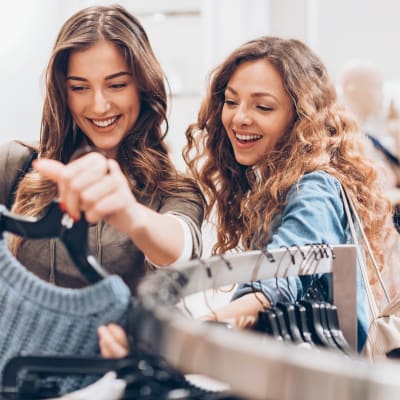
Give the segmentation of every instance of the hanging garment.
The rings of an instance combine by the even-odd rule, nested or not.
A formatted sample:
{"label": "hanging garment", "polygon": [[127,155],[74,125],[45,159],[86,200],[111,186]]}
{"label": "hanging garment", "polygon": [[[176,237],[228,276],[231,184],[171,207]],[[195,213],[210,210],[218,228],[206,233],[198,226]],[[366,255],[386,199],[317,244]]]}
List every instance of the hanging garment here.
{"label": "hanging garment", "polygon": [[[126,358],[116,359],[108,359],[96,357],[73,357],[63,356],[59,357],[45,356],[21,356],[13,358],[6,366],[4,370],[4,379],[0,393],[1,399],[13,400],[17,399],[42,400],[46,398],[65,400],[158,400],[240,400],[240,398],[225,390],[214,391],[202,388],[188,381],[181,371],[171,366],[163,359],[157,355],[141,351],[136,351]],[[89,370],[102,376],[102,378],[84,388],[59,397],[58,388],[52,384],[56,377],[85,376]],[[26,373],[25,377],[18,379],[22,371]]]}
{"label": "hanging garment", "polygon": [[[126,386],[126,382],[122,379],[118,379],[115,372],[111,371],[106,374],[96,382],[84,388],[74,392],[67,394],[58,400],[89,400],[93,399],[100,400],[119,400],[123,398],[124,391]],[[52,400],[57,400],[53,398]]]}
{"label": "hanging garment", "polygon": [[[119,276],[110,276],[93,285],[80,289],[70,289],[57,287],[41,280],[22,266],[13,256],[8,249],[4,239],[0,239],[0,373],[2,373],[5,363],[11,358],[22,352],[26,354],[43,354],[93,356],[99,354],[97,327],[112,322],[126,326],[128,308],[130,303],[130,291]],[[87,385],[95,379],[78,378],[72,379],[65,382],[62,388],[62,392],[68,392]]]}

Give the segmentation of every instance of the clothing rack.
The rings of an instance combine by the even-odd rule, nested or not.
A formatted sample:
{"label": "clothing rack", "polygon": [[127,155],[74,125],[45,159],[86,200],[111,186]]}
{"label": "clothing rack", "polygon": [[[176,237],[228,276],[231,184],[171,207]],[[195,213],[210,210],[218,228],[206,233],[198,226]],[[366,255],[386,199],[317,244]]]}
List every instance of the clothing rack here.
{"label": "clothing rack", "polygon": [[[357,349],[357,335],[356,272],[356,250],[354,245],[339,245],[335,246],[319,245],[310,245],[310,246],[282,248],[266,252],[258,251],[249,251],[238,253],[227,254],[223,256],[214,256],[207,259],[189,261],[173,268],[171,274],[172,278],[175,272],[183,273],[188,277],[187,282],[180,290],[180,298],[196,293],[202,292],[207,289],[216,288],[231,284],[270,278],[308,274],[333,273],[333,292],[334,302],[338,310],[340,326],[348,342],[353,349]],[[165,282],[153,282],[158,278],[148,279],[139,290],[139,294],[144,296],[158,293],[159,289],[165,286]],[[163,273],[160,277],[160,281],[164,281],[165,277]]]}
{"label": "clothing rack", "polygon": [[211,257],[205,260],[194,260],[167,270],[163,269],[145,278],[139,286],[138,293],[142,307],[137,307],[133,317],[130,331],[137,346],[160,355],[172,365],[187,373],[203,374],[228,384],[235,394],[251,399],[294,400],[298,398],[336,400],[400,399],[400,383],[397,377],[400,372],[400,366],[393,362],[387,362],[377,366],[360,357],[351,358],[326,349],[305,349],[290,343],[279,342],[265,335],[249,331],[230,329],[218,325],[190,319],[174,306],[184,296],[229,284],[274,277],[333,272],[334,302],[338,309],[340,325],[349,343],[355,348],[357,343],[356,326],[356,250],[354,245],[313,245],[300,247],[283,248],[266,252],[254,251]]}

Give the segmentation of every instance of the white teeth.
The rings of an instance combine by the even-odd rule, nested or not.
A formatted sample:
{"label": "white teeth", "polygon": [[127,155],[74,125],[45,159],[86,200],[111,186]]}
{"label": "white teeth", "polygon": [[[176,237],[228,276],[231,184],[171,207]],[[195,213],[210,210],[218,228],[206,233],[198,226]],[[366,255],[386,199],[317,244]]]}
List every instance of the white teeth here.
{"label": "white teeth", "polygon": [[240,134],[236,133],[235,136],[238,140],[245,141],[252,141],[260,139],[263,136],[259,135],[248,135]]}
{"label": "white teeth", "polygon": [[118,117],[116,116],[105,120],[97,120],[93,119],[91,120],[96,126],[101,127],[107,127],[111,125],[116,121]]}

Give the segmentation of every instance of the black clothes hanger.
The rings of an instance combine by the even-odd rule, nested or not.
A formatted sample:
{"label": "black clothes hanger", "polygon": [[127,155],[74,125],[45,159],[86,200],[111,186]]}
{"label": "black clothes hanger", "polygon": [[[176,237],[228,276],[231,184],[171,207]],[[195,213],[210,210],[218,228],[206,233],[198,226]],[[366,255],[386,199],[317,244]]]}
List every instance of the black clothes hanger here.
{"label": "black clothes hanger", "polygon": [[355,352],[351,348],[339,326],[339,324],[336,305],[326,302],[324,303],[327,317],[327,322],[331,333],[334,340],[340,349],[347,355],[354,356]]}
{"label": "black clothes hanger", "polygon": [[[322,286],[319,278],[311,268],[310,273],[311,280],[303,300],[299,301],[298,303],[305,308],[305,319],[313,341],[317,345],[333,349],[340,350],[341,349],[334,339],[328,323],[328,318],[327,311],[324,300],[327,294]],[[313,254],[313,262],[316,266],[320,260],[327,258],[336,258],[331,247],[324,244],[315,243],[310,245],[310,250]]]}
{"label": "black clothes hanger", "polygon": [[310,330],[313,341],[318,345],[332,349],[339,350],[348,355],[352,354],[354,355],[343,334],[339,327],[337,314],[335,306],[319,299],[310,299],[302,300],[299,303],[305,307],[307,324]]}
{"label": "black clothes hanger", "polygon": [[[283,314],[285,324],[290,337],[291,341],[297,344],[306,342],[301,334],[296,316],[296,312],[295,305],[290,303],[284,303],[278,302],[275,307],[275,308],[280,310]],[[282,246],[287,249],[286,250],[290,257],[290,261],[293,265],[296,263],[295,258],[296,252],[300,252],[303,261],[307,258],[299,246],[296,246],[296,249],[293,253],[290,248],[286,246]],[[287,277],[288,289],[292,293],[292,297],[295,297],[291,291],[291,290],[288,278]],[[279,284],[276,278],[276,283],[279,290]]]}
{"label": "black clothes hanger", "polygon": [[302,336],[299,327],[298,322],[296,318],[296,314],[295,305],[289,303],[287,304],[278,302],[276,305],[276,308],[281,310],[283,314],[285,323],[292,342],[298,344],[305,342],[305,340]]}
{"label": "black clothes hanger", "polygon": [[[273,337],[277,340],[281,341],[291,339],[284,324],[284,321],[279,322],[279,318],[284,319],[283,315],[282,313],[278,314],[275,312],[274,307],[266,308],[262,300],[258,296],[258,292],[254,286],[254,281],[252,279],[250,283],[253,293],[256,299],[261,305],[263,308],[263,310],[258,312],[257,320],[252,329],[259,332],[267,334]],[[261,289],[261,282],[255,282],[260,285]]]}
{"label": "black clothes hanger", "polygon": [[[313,274],[311,282],[306,294],[305,301],[313,303],[311,307],[306,306],[307,310],[306,312],[308,324],[311,324],[311,332],[315,330],[313,324],[316,323],[317,327],[316,331],[313,335],[315,339],[316,334],[320,340],[325,338],[329,348],[337,349],[348,355],[355,355],[352,350],[339,326],[339,321],[336,306],[330,303],[332,299],[331,289],[327,288],[323,281],[323,278],[318,278],[318,276]],[[320,259],[330,257],[334,260],[336,256],[331,246],[324,244],[312,244],[311,246],[316,254],[316,259]],[[317,310],[319,307],[319,319]],[[324,339],[322,345],[326,345]],[[322,332],[320,328],[322,326]],[[323,338],[321,334],[323,332]]]}
{"label": "black clothes hanger", "polygon": [[119,379],[124,379],[127,385],[122,399],[165,400],[169,399],[216,400],[240,400],[226,391],[220,392],[215,392],[203,389],[189,382],[180,371],[172,367],[159,356],[144,352],[138,352],[122,359],[107,359],[95,357],[37,356],[17,356],[10,360],[4,368],[2,384],[0,392],[4,399],[27,399],[31,400],[38,399],[53,398],[61,395],[59,381],[71,376],[103,375],[110,371],[115,371]]}
{"label": "black clothes hanger", "polygon": [[256,325],[254,326],[254,330],[263,333],[267,334],[271,336],[275,339],[281,341],[285,340],[282,334],[282,330],[281,329],[278,321],[277,314],[271,309],[266,309],[259,312],[258,315],[258,319]]}
{"label": "black clothes hanger", "polygon": [[109,275],[105,269],[98,263],[94,256],[90,255],[87,248],[88,224],[83,217],[78,222],[74,222],[68,214],[61,211],[58,201],[54,200],[49,206],[47,211],[44,216],[38,218],[32,217],[25,217],[14,214],[7,210],[5,206],[0,205],[0,234],[7,232],[30,239],[59,238],[66,247],[71,258],[74,263],[89,283],[95,283]]}
{"label": "black clothes hanger", "polygon": [[306,313],[307,325],[311,333],[313,342],[317,345],[329,348],[329,347],[333,347],[332,344],[325,335],[324,330],[321,319],[320,309],[319,302],[312,300],[300,300],[299,303],[306,309]]}
{"label": "black clothes hanger", "polygon": [[288,342],[292,341],[291,333],[290,332],[283,312],[279,307],[275,306],[271,308],[271,312],[275,313],[278,326],[280,332],[283,339],[283,340]]}
{"label": "black clothes hanger", "polygon": [[330,328],[328,321],[328,314],[326,304],[326,302],[320,302],[318,303],[320,310],[321,323],[322,325],[324,334],[331,348],[342,350],[340,346],[337,343],[334,338],[333,333]]}
{"label": "black clothes hanger", "polygon": [[308,326],[307,319],[307,311],[305,307],[301,304],[297,302],[294,305],[295,313],[297,324],[299,328],[300,333],[305,343],[309,343],[312,347],[316,345],[313,341],[312,334]]}
{"label": "black clothes hanger", "polygon": [[[307,311],[305,307],[296,301],[292,304],[277,303],[277,306],[281,308],[284,312],[285,316],[293,342],[297,344],[303,343],[307,343],[312,346],[316,346],[312,339],[312,334],[308,327],[307,320]],[[301,262],[304,263],[307,259],[307,255],[303,251],[299,245],[295,245],[295,250],[293,254],[287,246],[286,248],[290,255],[293,264],[295,254],[301,254]],[[288,283],[288,288],[290,291],[290,286]]]}

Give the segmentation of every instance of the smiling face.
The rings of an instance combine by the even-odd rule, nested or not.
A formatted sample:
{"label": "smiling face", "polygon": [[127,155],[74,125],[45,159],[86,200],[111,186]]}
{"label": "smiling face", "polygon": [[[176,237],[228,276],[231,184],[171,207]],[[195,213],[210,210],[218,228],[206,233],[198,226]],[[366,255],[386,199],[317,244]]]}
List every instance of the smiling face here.
{"label": "smiling face", "polygon": [[228,82],[225,92],[225,99],[222,111],[222,122],[233,148],[236,161],[240,164],[247,166],[252,166],[262,159],[273,150],[277,142],[285,133],[294,117],[293,102],[283,86],[282,78],[274,66],[265,60],[256,60],[254,61],[246,61],[237,68]]}
{"label": "smiling face", "polygon": [[118,146],[136,122],[140,112],[140,100],[138,88],[128,67],[117,46],[110,42],[102,40],[85,50],[79,50],[71,52],[68,65],[67,78],[68,106],[75,122],[97,149],[104,151],[110,157],[115,158]]}

